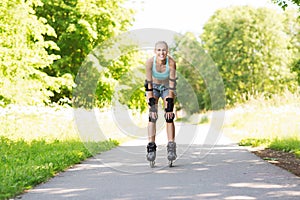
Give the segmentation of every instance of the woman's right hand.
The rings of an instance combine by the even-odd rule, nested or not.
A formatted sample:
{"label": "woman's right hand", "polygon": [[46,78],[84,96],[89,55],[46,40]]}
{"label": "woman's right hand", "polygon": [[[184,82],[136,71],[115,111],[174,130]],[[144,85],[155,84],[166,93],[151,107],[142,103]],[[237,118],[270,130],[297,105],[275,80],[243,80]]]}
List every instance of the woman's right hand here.
{"label": "woman's right hand", "polygon": [[158,117],[158,113],[156,112],[151,112],[151,110],[149,113],[149,117],[153,119],[157,119]]}

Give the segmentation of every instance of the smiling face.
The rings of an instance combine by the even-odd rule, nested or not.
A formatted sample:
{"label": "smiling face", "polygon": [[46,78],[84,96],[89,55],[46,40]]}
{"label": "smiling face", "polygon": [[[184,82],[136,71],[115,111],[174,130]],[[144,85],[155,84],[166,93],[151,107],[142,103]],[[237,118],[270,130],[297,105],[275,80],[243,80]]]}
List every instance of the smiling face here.
{"label": "smiling face", "polygon": [[155,46],[155,50],[154,51],[158,60],[163,61],[166,59],[168,52],[168,45],[164,42],[157,42]]}

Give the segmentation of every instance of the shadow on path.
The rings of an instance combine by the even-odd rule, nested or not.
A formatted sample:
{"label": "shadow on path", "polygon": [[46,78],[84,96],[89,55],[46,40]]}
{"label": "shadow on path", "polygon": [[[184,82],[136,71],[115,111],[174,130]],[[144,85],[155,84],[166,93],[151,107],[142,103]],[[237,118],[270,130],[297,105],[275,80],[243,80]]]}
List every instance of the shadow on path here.
{"label": "shadow on path", "polygon": [[211,151],[211,146],[178,144],[178,151],[179,156],[172,168],[168,168],[166,156],[166,148],[163,144],[158,146],[157,159],[155,168],[150,168],[145,156],[145,146],[121,146],[90,159],[59,175],[48,182],[37,187],[22,196],[21,199],[26,200],[42,200],[77,199],[99,199],[103,200],[108,199],[125,200],[148,199],[261,199],[265,200],[270,199],[300,199],[300,179],[289,173],[260,159],[243,148],[235,145],[216,145]]}

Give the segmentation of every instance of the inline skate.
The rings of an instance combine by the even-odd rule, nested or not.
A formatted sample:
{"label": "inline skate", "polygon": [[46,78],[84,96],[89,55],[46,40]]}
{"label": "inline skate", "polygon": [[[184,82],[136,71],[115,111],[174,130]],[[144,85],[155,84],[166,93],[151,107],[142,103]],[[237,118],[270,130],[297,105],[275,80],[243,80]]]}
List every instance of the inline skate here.
{"label": "inline skate", "polygon": [[154,142],[150,142],[149,144],[148,142],[147,149],[147,156],[146,156],[148,161],[150,162],[150,167],[153,168],[155,164],[156,152],[156,147],[157,147],[155,143]]}
{"label": "inline skate", "polygon": [[173,165],[173,161],[177,158],[176,151],[176,143],[174,142],[168,142],[167,149],[167,157],[169,161],[169,167],[172,167]]}

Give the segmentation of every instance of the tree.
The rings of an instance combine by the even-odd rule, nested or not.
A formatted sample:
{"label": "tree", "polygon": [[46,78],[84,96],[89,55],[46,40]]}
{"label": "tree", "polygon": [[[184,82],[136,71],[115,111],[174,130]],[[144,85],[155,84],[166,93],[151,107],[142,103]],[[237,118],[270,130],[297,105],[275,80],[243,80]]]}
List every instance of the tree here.
{"label": "tree", "polygon": [[177,62],[177,75],[178,79],[177,90],[177,109],[183,109],[187,114],[191,114],[199,112],[201,110],[217,110],[225,107],[225,97],[223,89],[223,84],[216,67],[212,59],[204,50],[194,34],[188,32],[182,36],[175,38],[176,43],[176,47],[173,49],[171,51]]}
{"label": "tree", "polygon": [[[43,4],[43,7],[36,7],[37,16],[45,18],[51,27],[53,27],[56,33],[57,37],[51,38],[58,46],[59,50],[55,49],[49,50],[49,54],[54,53],[60,55],[61,58],[50,65],[42,70],[52,76],[60,76],[66,74],[71,74],[74,80],[77,75],[78,71],[88,54],[97,46],[101,46],[104,41],[106,41],[120,33],[127,30],[127,27],[131,24],[133,11],[122,6],[123,0],[112,0],[108,1],[104,0],[42,0]],[[68,96],[70,99],[72,95],[72,89],[61,87],[62,91],[51,100],[56,101],[63,95]],[[112,66],[109,68],[112,75],[115,75],[118,70]],[[98,87],[103,86],[109,88],[109,83],[100,83]],[[111,97],[105,95],[97,98],[107,99]],[[106,63],[110,63],[112,61],[105,61]]]}
{"label": "tree", "polygon": [[298,17],[298,13],[294,10],[286,10],[284,13],[285,18],[284,22],[285,30],[288,35],[290,39],[290,44],[288,48],[292,51],[294,55],[291,64],[291,70],[297,74],[298,83],[300,86],[300,17]]}
{"label": "tree", "polygon": [[282,92],[286,89],[294,90],[296,87],[295,74],[291,72],[290,63],[293,56],[293,51],[289,48],[290,42],[290,38],[285,29],[284,23],[285,17],[274,11],[266,8],[259,8],[257,9],[247,6],[242,7],[231,7],[226,9],[218,10],[208,21],[204,27],[204,31],[201,37],[204,47],[209,53],[218,66],[219,70],[222,75],[225,86],[227,100],[229,104],[232,104],[246,100],[249,95],[264,94],[270,96],[273,94]]}
{"label": "tree", "polygon": [[277,4],[285,10],[288,6],[288,2],[290,2],[298,6],[300,10],[300,0],[287,0],[289,1],[283,0],[271,0],[276,4]]}
{"label": "tree", "polygon": [[0,8],[0,60],[0,103],[2,106],[11,103],[30,105],[44,104],[50,103],[49,97],[53,96],[53,92],[59,92],[60,85],[69,85],[70,80],[68,76],[58,77],[52,77],[41,71],[43,69],[51,65],[55,60],[59,59],[59,56],[54,54],[48,54],[47,50],[58,50],[57,46],[53,41],[44,39],[44,36],[56,37],[55,32],[52,27],[47,24],[45,19],[36,17],[33,8],[41,5],[39,0],[32,1],[10,0],[2,0]]}

